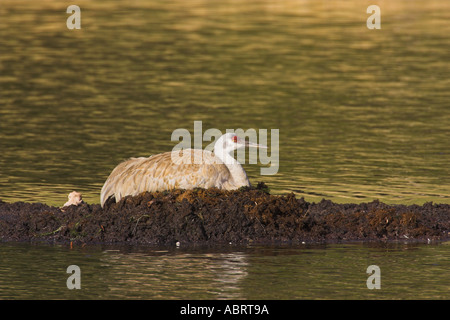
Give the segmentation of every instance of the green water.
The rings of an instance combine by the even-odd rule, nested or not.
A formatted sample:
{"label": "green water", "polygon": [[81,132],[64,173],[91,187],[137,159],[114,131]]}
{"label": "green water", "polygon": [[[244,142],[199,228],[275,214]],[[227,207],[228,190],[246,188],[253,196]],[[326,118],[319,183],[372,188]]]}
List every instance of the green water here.
{"label": "green water", "polygon": [[145,156],[172,150],[171,133],[179,127],[193,131],[193,121],[202,121],[204,129],[279,129],[279,170],[276,175],[260,176],[260,164],[244,164],[251,182],[265,181],[276,195],[291,192],[310,201],[319,201],[324,198],[340,202],[365,202],[377,199],[389,203],[450,203],[450,112],[449,99],[450,3],[446,1],[378,1],[382,19],[380,30],[369,30],[366,25],[368,1],[320,1],[181,1],[77,1],[81,11],[81,30],[70,30],[66,27],[67,3],[60,1],[2,1],[0,8],[0,197],[5,201],[36,201],[62,206],[71,190],[81,191],[86,202],[99,203],[99,190],[112,169],[121,161],[132,156]]}
{"label": "green water", "polygon": [[[16,244],[0,244],[0,299],[204,299],[354,299],[450,299],[450,280],[448,276],[450,247],[448,242],[439,244],[368,244],[282,246],[266,247],[251,246],[247,247],[195,248],[139,248],[90,246],[83,248],[63,246]],[[367,282],[369,275],[366,271],[371,264],[380,267],[380,289],[368,289]],[[68,265],[77,265],[80,269],[79,285],[81,289],[67,289],[67,280],[73,273],[67,273]]]}
{"label": "green water", "polygon": [[[76,1],[81,10],[81,30],[70,30],[66,28],[67,1],[38,1],[2,0],[0,7],[0,199],[10,202],[23,201],[62,206],[71,190],[81,191],[87,203],[99,203],[100,188],[116,164],[130,156],[147,156],[173,149],[172,132],[180,127],[193,131],[194,121],[202,121],[203,129],[279,129],[279,158],[279,170],[276,175],[260,176],[261,164],[243,164],[252,183],[264,181],[276,195],[292,192],[308,201],[366,202],[378,199],[387,203],[450,203],[450,90],[450,36],[450,2],[441,0],[393,1],[328,0],[181,1]],[[21,298],[55,299],[100,298],[277,299],[328,298],[385,299],[449,299],[449,244],[340,245],[287,247],[147,248],[69,247],[2,243],[0,247],[0,299]],[[75,264],[81,268],[82,290],[67,290],[67,266]],[[377,4],[381,7],[381,30],[369,30],[366,26],[368,5]],[[377,264],[381,270],[381,290],[368,290],[366,267]]]}

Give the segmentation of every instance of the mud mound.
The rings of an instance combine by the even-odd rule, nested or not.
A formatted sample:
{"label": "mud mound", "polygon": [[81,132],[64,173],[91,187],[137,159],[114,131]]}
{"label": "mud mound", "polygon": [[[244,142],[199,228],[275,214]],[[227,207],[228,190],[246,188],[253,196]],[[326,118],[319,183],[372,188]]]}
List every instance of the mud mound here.
{"label": "mud mound", "polygon": [[216,189],[176,190],[171,192],[145,193],[136,197],[127,197],[116,203],[108,201],[103,209],[97,204],[84,204],[67,207],[63,210],[38,203],[7,203],[0,201],[0,241],[40,241],[94,243],[165,244],[186,243],[249,243],[346,241],[359,240],[446,240],[450,238],[450,205],[427,203],[423,205],[389,205],[376,201],[358,204],[337,204],[327,200],[316,203],[310,203],[291,194],[280,196],[269,194],[265,185],[261,182],[256,188],[244,188],[234,191],[221,191]]}

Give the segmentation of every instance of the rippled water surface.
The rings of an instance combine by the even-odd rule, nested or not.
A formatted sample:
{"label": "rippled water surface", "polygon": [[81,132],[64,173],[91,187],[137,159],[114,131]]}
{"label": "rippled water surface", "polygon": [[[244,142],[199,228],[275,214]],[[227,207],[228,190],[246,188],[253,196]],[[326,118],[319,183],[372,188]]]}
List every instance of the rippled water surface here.
{"label": "rippled water surface", "polygon": [[[342,245],[261,247],[179,248],[166,248],[88,247],[71,249],[67,246],[16,244],[0,244],[0,299],[243,299],[444,299],[450,299],[450,281],[448,276],[450,249],[449,243],[435,244],[352,244]],[[66,283],[71,274],[66,273],[68,265],[77,265],[80,269],[80,289],[68,290]],[[368,275],[366,271],[369,265],[377,265],[380,269],[380,289],[367,289]]]}
{"label": "rippled water surface", "polygon": [[420,1],[375,1],[381,7],[381,30],[369,30],[366,26],[368,1],[272,1],[266,0],[244,1],[91,1],[79,0],[82,20],[80,31],[66,29],[67,3],[60,1],[2,1],[0,10],[0,198],[7,201],[37,201],[55,205],[63,205],[69,192],[75,189],[82,192],[87,203],[98,203],[101,186],[115,165],[130,156],[145,156],[171,150],[175,143],[171,141],[171,133],[179,127],[193,131],[193,121],[202,121],[204,129],[279,129],[279,172],[272,176],[260,176],[260,164],[244,164],[252,182],[265,181],[274,193],[293,192],[309,201],[319,201],[324,198],[340,202],[360,202],[378,199],[390,203],[422,203],[427,201],[450,203],[449,147],[450,109],[449,102],[450,2],[434,0]]}
{"label": "rippled water surface", "polygon": [[[279,147],[270,151],[279,153],[279,170],[276,175],[260,176],[261,163],[244,165],[252,184],[263,180],[276,195],[291,192],[312,202],[325,198],[340,202],[364,202],[376,199],[389,203],[450,203],[450,77],[450,1],[433,0],[397,1],[325,0],[242,1],[226,0],[77,1],[82,17],[80,31],[66,28],[67,1],[2,0],[0,7],[0,199],[63,205],[72,189],[82,192],[85,202],[99,203],[100,188],[116,164],[130,156],[144,156],[172,150],[171,132],[184,127],[193,133],[194,121],[202,121],[202,129],[279,129]],[[324,298],[449,299],[449,244],[338,245],[287,247],[153,248],[79,247],[1,243],[0,248],[0,299],[144,298],[149,299],[283,299]],[[67,266],[78,265],[82,273],[82,290],[67,290]],[[381,7],[381,30],[368,30],[366,8],[373,3]],[[369,290],[366,286],[368,265],[378,265],[381,270],[381,290]]]}

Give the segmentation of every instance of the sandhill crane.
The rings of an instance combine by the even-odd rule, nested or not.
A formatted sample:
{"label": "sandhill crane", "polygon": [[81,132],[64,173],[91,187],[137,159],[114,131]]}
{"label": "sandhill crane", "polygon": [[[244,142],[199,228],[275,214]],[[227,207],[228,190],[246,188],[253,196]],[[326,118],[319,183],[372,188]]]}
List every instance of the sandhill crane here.
{"label": "sandhill crane", "polygon": [[113,170],[102,187],[100,199],[102,208],[109,197],[114,197],[117,202],[122,198],[128,195],[134,196],[142,193],[176,189],[210,188],[215,187],[220,189],[231,190],[250,185],[247,175],[241,164],[230,155],[234,150],[248,146],[252,147],[267,148],[266,146],[246,141],[233,133],[226,133],[217,140],[214,146],[214,152],[198,149],[187,149],[168,152],[148,157],[132,158],[121,163]]}

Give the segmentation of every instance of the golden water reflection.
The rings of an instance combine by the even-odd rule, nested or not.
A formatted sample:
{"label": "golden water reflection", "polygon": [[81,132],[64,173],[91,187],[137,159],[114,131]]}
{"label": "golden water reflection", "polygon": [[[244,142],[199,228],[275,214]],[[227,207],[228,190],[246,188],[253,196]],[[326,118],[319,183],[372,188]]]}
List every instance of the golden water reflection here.
{"label": "golden water reflection", "polygon": [[[77,247],[22,244],[2,243],[0,247],[0,299],[189,299],[247,299],[251,300],[276,299],[450,299],[447,273],[450,263],[448,257],[449,243],[416,244],[412,243],[364,243],[319,245],[307,244],[299,246],[261,246],[189,247],[169,248],[96,246]],[[67,275],[66,270],[69,265],[78,265],[81,271],[81,290],[68,290],[66,286]],[[369,265],[378,265],[381,271],[381,290],[369,290],[365,284],[368,277],[366,270]]]}
{"label": "golden water reflection", "polygon": [[121,161],[132,156],[145,156],[170,150],[175,145],[169,139],[176,128],[193,129],[193,121],[203,121],[203,129],[280,128],[280,170],[275,176],[260,176],[260,165],[244,165],[252,182],[265,181],[275,194],[293,192],[309,201],[319,201],[324,198],[340,202],[364,202],[376,199],[390,203],[450,203],[449,98],[450,2],[437,0],[399,1],[376,1],[382,10],[382,30],[368,30],[366,24],[368,3],[360,0],[298,1],[294,0],[218,1],[78,1],[82,14],[82,28],[76,31],[66,29],[66,4],[56,1],[19,1],[3,0],[0,9],[0,198],[7,201],[37,201],[61,206],[71,190],[81,191],[88,203],[98,203],[101,186],[112,169]]}

